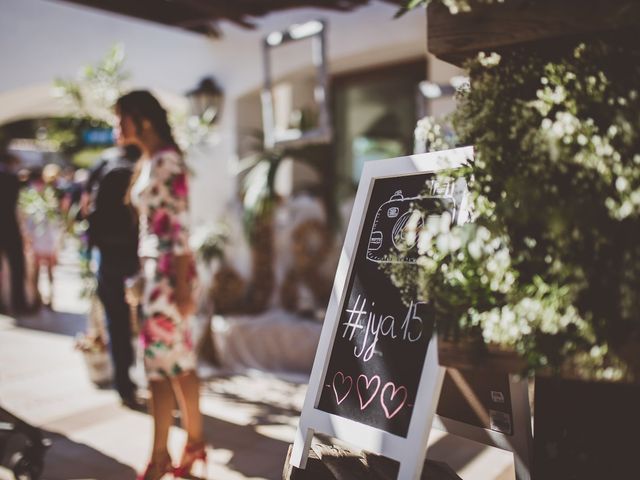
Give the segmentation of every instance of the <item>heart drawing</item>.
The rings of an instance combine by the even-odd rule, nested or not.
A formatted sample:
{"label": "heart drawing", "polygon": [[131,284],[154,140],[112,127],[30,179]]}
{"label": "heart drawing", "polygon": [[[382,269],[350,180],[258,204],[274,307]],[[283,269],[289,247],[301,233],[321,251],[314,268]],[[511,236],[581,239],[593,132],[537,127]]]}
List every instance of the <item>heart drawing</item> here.
{"label": "heart drawing", "polygon": [[332,384],[334,393],[336,397],[337,403],[339,405],[344,401],[350,392],[353,385],[353,381],[351,376],[346,376],[341,372],[339,371],[334,375]]}
{"label": "heart drawing", "polygon": [[[393,382],[387,382],[383,388],[380,397],[380,401],[385,413],[387,419],[393,418],[401,409],[404,406],[407,399],[407,390],[404,386],[396,387]],[[388,395],[388,400],[385,399]]]}
{"label": "heart drawing", "polygon": [[[378,375],[373,375],[370,380],[366,375],[362,374],[358,377],[356,386],[360,402],[360,407],[363,411],[374,399],[377,394],[380,387],[380,379]],[[375,388],[371,389],[373,384]]]}

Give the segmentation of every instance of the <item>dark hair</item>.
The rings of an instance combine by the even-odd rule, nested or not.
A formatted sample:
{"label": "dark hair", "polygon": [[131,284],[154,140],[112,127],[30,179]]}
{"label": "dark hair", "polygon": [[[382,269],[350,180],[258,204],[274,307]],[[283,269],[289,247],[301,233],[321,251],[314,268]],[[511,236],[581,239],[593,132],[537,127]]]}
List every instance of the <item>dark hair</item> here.
{"label": "dark hair", "polygon": [[116,102],[115,106],[121,115],[125,115],[130,117],[140,131],[144,120],[149,121],[156,132],[162,140],[179,151],[180,150],[174,139],[167,117],[167,113],[156,98],[148,90],[134,90],[120,97]]}

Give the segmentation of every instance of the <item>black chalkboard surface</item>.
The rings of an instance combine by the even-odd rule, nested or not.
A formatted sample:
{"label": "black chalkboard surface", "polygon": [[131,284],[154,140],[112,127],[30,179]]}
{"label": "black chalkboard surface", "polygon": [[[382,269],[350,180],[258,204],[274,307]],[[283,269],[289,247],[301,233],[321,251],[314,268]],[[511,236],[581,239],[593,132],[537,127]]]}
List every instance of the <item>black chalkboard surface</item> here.
{"label": "black chalkboard surface", "polygon": [[432,216],[441,216],[446,210],[454,221],[458,209],[451,182],[438,183],[433,173],[424,173],[374,179],[349,277],[343,303],[317,408],[403,437],[407,435],[419,383],[433,327],[427,305],[417,302],[403,303],[398,291],[381,268],[382,263],[393,261],[414,262],[417,256],[417,245],[399,256],[398,244],[404,241],[408,222],[415,224],[416,218],[410,219],[418,203],[422,213],[418,217],[418,226]]}

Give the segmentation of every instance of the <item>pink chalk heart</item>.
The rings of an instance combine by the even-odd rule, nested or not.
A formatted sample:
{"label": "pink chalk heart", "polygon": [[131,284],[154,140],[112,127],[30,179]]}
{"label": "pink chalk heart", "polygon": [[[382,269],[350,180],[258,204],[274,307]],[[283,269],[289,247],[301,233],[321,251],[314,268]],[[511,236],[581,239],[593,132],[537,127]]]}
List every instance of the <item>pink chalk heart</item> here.
{"label": "pink chalk heart", "polygon": [[339,405],[344,401],[350,392],[352,387],[353,381],[351,376],[346,376],[341,372],[337,371],[333,378],[333,390],[336,397],[337,403]]}
{"label": "pink chalk heart", "polygon": [[[374,399],[380,387],[380,379],[378,375],[374,375],[370,380],[366,375],[362,374],[358,377],[357,384],[357,389],[360,402],[360,407],[363,411]],[[369,399],[365,401],[366,397]]]}
{"label": "pink chalk heart", "polygon": [[[404,386],[396,387],[393,382],[388,382],[383,388],[380,397],[380,401],[387,418],[391,419],[399,412],[406,402],[407,396],[407,391]],[[387,392],[389,397],[386,401],[386,396]]]}

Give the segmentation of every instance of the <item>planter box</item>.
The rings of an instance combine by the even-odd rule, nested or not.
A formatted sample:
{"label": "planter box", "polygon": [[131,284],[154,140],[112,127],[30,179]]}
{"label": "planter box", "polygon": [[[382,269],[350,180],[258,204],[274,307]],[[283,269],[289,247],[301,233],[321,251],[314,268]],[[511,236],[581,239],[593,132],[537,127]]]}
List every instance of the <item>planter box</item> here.
{"label": "planter box", "polygon": [[439,362],[441,366],[462,370],[482,370],[508,374],[519,374],[525,371],[526,367],[526,362],[515,351],[503,349],[495,345],[488,345],[484,350],[468,341],[463,341],[455,342],[439,339],[438,340],[438,352]]}
{"label": "planter box", "polygon": [[472,1],[471,11],[452,15],[447,8],[438,2],[431,3],[427,9],[428,25],[428,50],[440,59],[461,66],[465,59],[473,57],[480,51],[498,51],[518,45],[529,44],[552,50],[557,43],[567,39],[595,37],[607,32],[637,29],[640,24],[640,2],[633,0],[508,0],[503,3],[484,4]]}
{"label": "planter box", "polygon": [[535,393],[534,440],[534,478],[545,480],[592,480],[638,478],[638,464],[640,421],[640,384],[628,384],[601,382],[592,382],[544,377],[536,377]]}
{"label": "planter box", "polygon": [[[522,428],[515,425],[512,397],[513,381],[526,370],[526,362],[514,351],[502,349],[494,345],[479,345],[475,342],[463,341],[454,342],[444,341],[438,338],[438,353],[440,365],[447,368],[437,409],[437,415],[468,425],[509,435],[513,435],[515,427]],[[529,417],[529,404],[526,404],[527,420]]]}

